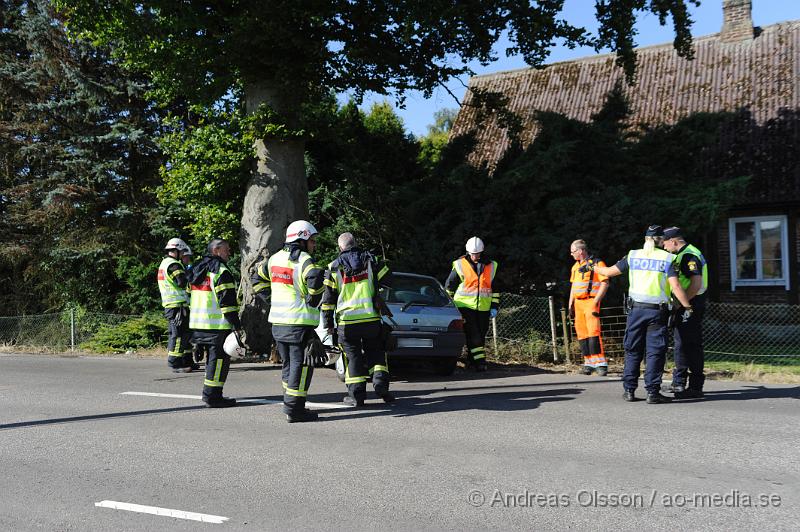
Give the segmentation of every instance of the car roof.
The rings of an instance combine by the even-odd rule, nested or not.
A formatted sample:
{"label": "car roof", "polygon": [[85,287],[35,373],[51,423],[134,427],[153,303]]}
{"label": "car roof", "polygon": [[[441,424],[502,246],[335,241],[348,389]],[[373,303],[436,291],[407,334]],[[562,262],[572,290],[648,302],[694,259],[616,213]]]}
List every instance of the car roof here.
{"label": "car roof", "polygon": [[431,279],[438,282],[438,281],[435,277],[426,275],[412,273],[404,272],[392,272],[393,275],[399,276],[412,277],[424,279]]}

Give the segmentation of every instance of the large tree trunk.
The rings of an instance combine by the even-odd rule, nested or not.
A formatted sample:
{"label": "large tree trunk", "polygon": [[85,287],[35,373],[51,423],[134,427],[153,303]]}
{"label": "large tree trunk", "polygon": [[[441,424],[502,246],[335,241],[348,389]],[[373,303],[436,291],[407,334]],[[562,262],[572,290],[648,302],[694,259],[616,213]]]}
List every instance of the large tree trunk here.
{"label": "large tree trunk", "polygon": [[[293,221],[307,218],[308,191],[304,165],[304,142],[300,140],[289,141],[266,139],[260,139],[255,142],[256,156],[244,201],[240,240],[241,253],[242,319],[248,346],[255,353],[268,355],[272,340],[267,315],[269,310],[255,300],[249,278],[260,263],[283,246],[286,226]],[[246,85],[245,89],[247,113],[254,113],[262,103],[267,104],[284,117],[292,112],[286,108],[268,83]]]}

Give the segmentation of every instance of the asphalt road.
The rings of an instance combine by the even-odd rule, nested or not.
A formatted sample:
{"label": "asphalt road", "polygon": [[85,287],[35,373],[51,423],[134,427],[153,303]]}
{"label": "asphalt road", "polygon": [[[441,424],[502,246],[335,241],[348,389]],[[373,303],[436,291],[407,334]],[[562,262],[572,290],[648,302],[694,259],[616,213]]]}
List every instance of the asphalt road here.
{"label": "asphalt road", "polygon": [[[442,530],[509,529],[542,530],[664,529],[671,530],[797,530],[800,519],[800,386],[710,381],[706,400],[662,405],[623,402],[618,379],[558,374],[491,371],[480,376],[462,371],[447,379],[419,372],[399,377],[393,387],[399,399],[391,408],[372,398],[365,409],[340,409],[343,388],[331,370],[316,370],[309,398],[322,410],[320,422],[287,425],[279,404],[280,371],[266,364],[236,364],[229,375],[225,395],[254,400],[232,409],[209,410],[201,406],[202,373],[173,375],[162,360],[0,355],[0,461],[3,473],[0,520],[1,530],[292,530]],[[163,513],[192,512],[175,517],[110,508],[143,505]],[[188,395],[183,397],[127,395],[123,392]],[[216,515],[222,523],[200,522],[188,518],[212,520]]]}

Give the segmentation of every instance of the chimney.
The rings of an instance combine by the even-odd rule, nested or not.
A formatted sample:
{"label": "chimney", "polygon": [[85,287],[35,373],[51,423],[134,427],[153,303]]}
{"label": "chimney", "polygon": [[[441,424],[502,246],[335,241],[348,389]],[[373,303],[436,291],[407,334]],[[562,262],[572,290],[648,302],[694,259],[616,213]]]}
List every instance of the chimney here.
{"label": "chimney", "polygon": [[723,0],[723,26],[720,35],[720,40],[725,43],[738,42],[754,38],[754,28],[752,18],[752,0]]}

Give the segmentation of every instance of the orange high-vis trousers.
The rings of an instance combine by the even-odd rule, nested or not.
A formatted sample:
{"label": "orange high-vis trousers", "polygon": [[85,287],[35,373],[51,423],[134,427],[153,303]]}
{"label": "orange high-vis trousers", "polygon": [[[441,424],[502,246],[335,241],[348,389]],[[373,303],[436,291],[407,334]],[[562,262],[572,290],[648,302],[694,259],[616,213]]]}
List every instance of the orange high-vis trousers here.
{"label": "orange high-vis trousers", "polygon": [[600,318],[591,314],[596,311],[596,304],[594,298],[574,299],[575,315],[574,324],[584,360],[584,365],[591,367],[607,366],[607,362],[604,354],[601,337],[601,329]]}

